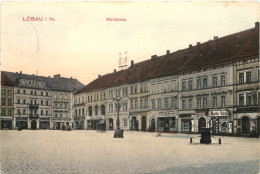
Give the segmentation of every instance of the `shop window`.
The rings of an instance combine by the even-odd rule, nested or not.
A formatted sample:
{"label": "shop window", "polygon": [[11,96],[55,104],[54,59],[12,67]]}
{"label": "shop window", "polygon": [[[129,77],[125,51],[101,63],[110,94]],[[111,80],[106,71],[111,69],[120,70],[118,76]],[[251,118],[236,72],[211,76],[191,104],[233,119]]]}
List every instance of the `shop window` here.
{"label": "shop window", "polygon": [[183,120],[181,125],[182,127],[181,128],[182,132],[189,132],[190,130],[189,129],[190,125],[190,121],[188,120]]}
{"label": "shop window", "polygon": [[175,117],[171,118],[170,119],[170,128],[174,129],[175,127]]}

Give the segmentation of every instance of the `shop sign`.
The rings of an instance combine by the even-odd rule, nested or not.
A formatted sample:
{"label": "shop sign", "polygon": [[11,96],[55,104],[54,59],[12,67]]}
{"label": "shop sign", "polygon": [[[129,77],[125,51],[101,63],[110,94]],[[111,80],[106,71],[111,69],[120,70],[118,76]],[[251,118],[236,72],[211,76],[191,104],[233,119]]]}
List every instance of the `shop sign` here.
{"label": "shop sign", "polygon": [[191,117],[191,114],[179,114],[179,117],[182,118],[186,118]]}
{"label": "shop sign", "polygon": [[218,117],[229,116],[229,112],[227,111],[210,111],[209,113],[211,117]]}
{"label": "shop sign", "polygon": [[170,111],[166,112],[159,112],[159,115],[162,116],[167,116],[168,115],[173,116],[174,114],[174,112],[173,111]]}

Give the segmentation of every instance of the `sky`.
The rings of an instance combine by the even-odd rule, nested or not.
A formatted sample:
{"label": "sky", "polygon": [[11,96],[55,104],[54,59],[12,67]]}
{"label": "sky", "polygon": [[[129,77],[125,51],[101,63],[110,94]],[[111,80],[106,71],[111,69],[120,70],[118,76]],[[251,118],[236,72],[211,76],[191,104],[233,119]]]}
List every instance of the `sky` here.
{"label": "sky", "polygon": [[[60,73],[62,77],[75,78],[84,84],[87,84],[101,75],[112,73],[114,69],[119,70],[119,52],[123,63],[127,56],[127,64],[130,65],[132,60],[136,63],[149,59],[155,54],[159,56],[166,54],[166,50],[173,52],[178,50],[187,48],[189,44],[196,45],[197,42],[206,42],[213,39],[214,36],[221,37],[248,29],[253,28],[260,15],[260,7],[258,2],[1,2],[1,70],[15,72],[21,72],[27,74],[37,74],[43,76],[52,76]],[[124,21],[107,21],[106,18],[118,18],[126,20]],[[32,21],[36,17],[43,20]]]}

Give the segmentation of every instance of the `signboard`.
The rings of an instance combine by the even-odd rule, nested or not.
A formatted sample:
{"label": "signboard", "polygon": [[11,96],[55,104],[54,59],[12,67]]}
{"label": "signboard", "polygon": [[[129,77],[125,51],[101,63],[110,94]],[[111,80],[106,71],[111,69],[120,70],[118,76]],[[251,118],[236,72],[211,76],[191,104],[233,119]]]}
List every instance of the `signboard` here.
{"label": "signboard", "polygon": [[225,117],[229,116],[229,112],[227,111],[210,111],[209,114],[211,117]]}

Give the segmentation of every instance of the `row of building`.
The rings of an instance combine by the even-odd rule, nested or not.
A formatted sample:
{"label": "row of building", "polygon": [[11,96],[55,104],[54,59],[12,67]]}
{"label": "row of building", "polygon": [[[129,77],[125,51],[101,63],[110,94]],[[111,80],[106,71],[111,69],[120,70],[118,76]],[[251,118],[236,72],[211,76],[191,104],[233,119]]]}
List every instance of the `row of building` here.
{"label": "row of building", "polygon": [[1,127],[15,128],[18,123],[29,129],[37,128],[58,129],[64,124],[69,124],[75,129],[96,130],[98,123],[105,123],[106,129],[111,130],[115,129],[117,116],[119,114],[120,129],[130,130],[199,133],[202,127],[211,127],[214,134],[259,135],[260,129],[260,90],[259,86],[260,78],[259,55],[259,23],[257,22],[254,28],[220,38],[216,37],[212,40],[202,43],[198,42],[195,46],[190,45],[187,49],[179,50],[172,53],[168,50],[165,55],[161,56],[154,55],[148,60],[134,64],[132,60],[129,68],[104,75],[99,75],[97,79],[84,86],[75,79],[68,79],[57,76],[53,78],[30,75],[23,75],[19,73],[2,72],[2,105]]}

